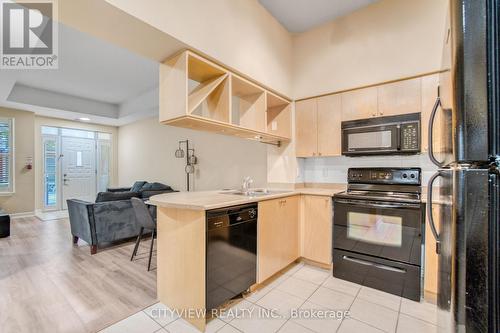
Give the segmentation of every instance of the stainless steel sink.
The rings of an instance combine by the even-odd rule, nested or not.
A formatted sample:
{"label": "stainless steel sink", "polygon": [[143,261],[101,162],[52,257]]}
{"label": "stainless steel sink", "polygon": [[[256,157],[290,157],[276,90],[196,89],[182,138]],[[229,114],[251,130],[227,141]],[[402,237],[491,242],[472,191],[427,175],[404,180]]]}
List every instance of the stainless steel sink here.
{"label": "stainless steel sink", "polygon": [[247,191],[235,190],[230,190],[221,192],[219,192],[223,194],[242,195],[240,196],[256,197],[270,195],[283,193],[290,192],[290,191],[283,190],[279,190],[259,189],[251,189]]}

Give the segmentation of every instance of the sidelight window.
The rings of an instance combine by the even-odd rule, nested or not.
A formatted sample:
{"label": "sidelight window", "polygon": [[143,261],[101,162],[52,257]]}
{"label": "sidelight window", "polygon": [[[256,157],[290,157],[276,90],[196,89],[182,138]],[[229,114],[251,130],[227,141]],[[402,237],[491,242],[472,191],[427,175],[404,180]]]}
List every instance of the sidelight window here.
{"label": "sidelight window", "polygon": [[13,119],[4,118],[0,118],[0,193],[10,193],[14,192],[14,179],[13,170],[14,158],[13,153],[14,149],[13,128]]}

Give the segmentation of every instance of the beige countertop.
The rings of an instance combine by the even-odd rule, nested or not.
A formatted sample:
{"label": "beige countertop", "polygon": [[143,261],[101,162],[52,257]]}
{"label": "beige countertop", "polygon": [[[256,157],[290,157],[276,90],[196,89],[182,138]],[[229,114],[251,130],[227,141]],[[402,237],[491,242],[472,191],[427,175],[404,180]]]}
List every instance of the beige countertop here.
{"label": "beige countertop", "polygon": [[[337,193],[344,191],[346,188],[346,184],[334,184],[327,188],[311,187],[304,187],[292,189],[282,188],[271,189],[278,192],[262,196],[251,197],[240,195],[232,194],[228,191],[221,190],[217,191],[176,192],[158,195],[151,197],[148,203],[162,207],[191,209],[192,210],[207,210],[232,206],[268,200],[290,196],[304,194],[304,195],[333,196]],[[422,189],[421,201],[425,203],[427,200],[427,187],[423,186]],[[435,188],[435,198],[439,199],[438,192],[438,188]]]}
{"label": "beige countertop", "polygon": [[330,188],[311,188],[307,187],[294,189],[272,189],[275,191],[280,191],[266,195],[254,197],[232,194],[228,191],[210,191],[180,192],[168,193],[152,196],[148,203],[161,207],[176,208],[180,208],[194,210],[207,210],[232,206],[268,200],[290,196],[304,194],[308,195],[331,196],[345,190],[346,185],[335,185]]}

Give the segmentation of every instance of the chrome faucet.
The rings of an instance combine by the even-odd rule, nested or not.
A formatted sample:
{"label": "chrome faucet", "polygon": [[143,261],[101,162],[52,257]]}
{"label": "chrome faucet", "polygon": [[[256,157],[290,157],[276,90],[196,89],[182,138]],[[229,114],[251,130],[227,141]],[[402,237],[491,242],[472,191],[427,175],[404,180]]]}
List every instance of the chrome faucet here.
{"label": "chrome faucet", "polygon": [[244,178],[242,185],[242,192],[247,193],[249,191],[250,187],[253,182],[253,179],[250,177],[248,176]]}

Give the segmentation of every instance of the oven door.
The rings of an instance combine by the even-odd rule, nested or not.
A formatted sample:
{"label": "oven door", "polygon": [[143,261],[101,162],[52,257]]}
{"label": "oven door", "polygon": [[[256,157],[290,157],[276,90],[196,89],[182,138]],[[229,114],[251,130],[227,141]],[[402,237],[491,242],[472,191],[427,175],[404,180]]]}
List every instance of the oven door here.
{"label": "oven door", "polygon": [[395,124],[390,125],[384,125],[346,128],[342,129],[342,155],[349,155],[386,154],[386,153],[397,152],[400,150],[400,130],[399,125]]}
{"label": "oven door", "polygon": [[403,263],[417,265],[421,264],[422,233],[423,227],[422,204],[343,199],[337,198],[334,202],[334,226],[333,230],[334,240],[333,248],[385,259],[397,261]]}

